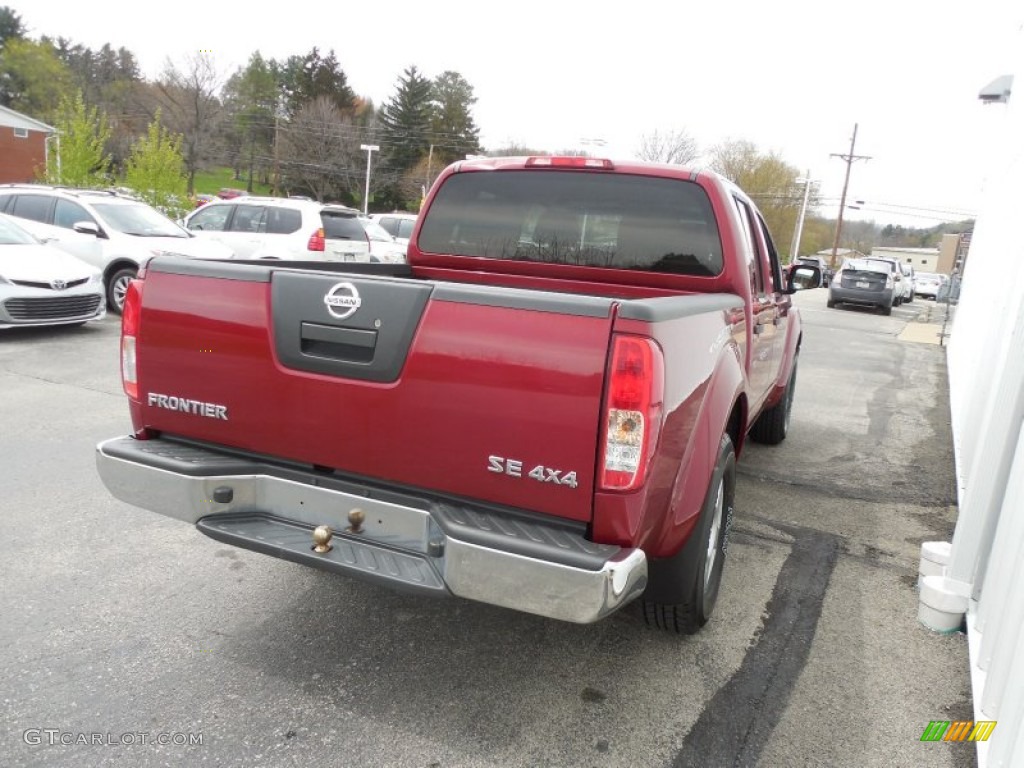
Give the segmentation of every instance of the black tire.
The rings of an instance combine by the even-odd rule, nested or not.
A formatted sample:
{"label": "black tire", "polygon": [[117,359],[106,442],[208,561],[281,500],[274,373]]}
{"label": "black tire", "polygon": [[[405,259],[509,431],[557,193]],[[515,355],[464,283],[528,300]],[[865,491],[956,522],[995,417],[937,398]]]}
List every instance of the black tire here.
{"label": "black tire", "polygon": [[756,442],[769,445],[776,445],[782,442],[788,434],[792,410],[792,403],[795,391],[798,359],[794,359],[793,368],[782,397],[776,405],[761,414],[749,432],[750,437]]}
{"label": "black tire", "polygon": [[891,316],[892,312],[892,306],[882,306],[881,308],[882,314],[887,316]]}
{"label": "black tire", "polygon": [[137,271],[136,267],[123,267],[114,271],[107,280],[106,291],[108,308],[113,312],[117,314],[121,314],[125,295],[129,282],[136,277]]}
{"label": "black tire", "polygon": [[915,298],[915,294],[912,292],[910,296],[906,301],[907,303],[911,303],[913,302]]}
{"label": "black tire", "polygon": [[830,308],[835,308],[837,303],[833,300],[829,299],[828,301],[827,299],[827,307]]}
{"label": "black tire", "polygon": [[726,433],[721,439],[718,455],[698,522],[687,542],[674,557],[650,560],[648,585],[640,601],[645,623],[678,634],[695,634],[710,619],[717,601],[727,551],[729,531],[732,523],[735,488],[736,462],[732,441]]}

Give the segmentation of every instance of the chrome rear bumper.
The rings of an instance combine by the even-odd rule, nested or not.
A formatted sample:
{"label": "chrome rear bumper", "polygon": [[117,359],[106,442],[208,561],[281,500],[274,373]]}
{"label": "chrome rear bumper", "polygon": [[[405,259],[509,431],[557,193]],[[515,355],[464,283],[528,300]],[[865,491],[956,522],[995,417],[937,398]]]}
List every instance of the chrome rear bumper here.
{"label": "chrome rear bumper", "polygon": [[[580,530],[559,522],[439,502],[399,492],[385,491],[306,470],[239,457],[164,439],[141,441],[126,437],[105,441],[97,446],[97,467],[102,480],[114,496],[130,504],[196,525],[205,534],[223,542],[296,562],[419,593],[456,596],[570,622],[591,623],[611,613],[641,594],[647,582],[647,562],[643,551],[585,541]],[[334,533],[328,552],[313,551],[313,529],[329,525]]]}

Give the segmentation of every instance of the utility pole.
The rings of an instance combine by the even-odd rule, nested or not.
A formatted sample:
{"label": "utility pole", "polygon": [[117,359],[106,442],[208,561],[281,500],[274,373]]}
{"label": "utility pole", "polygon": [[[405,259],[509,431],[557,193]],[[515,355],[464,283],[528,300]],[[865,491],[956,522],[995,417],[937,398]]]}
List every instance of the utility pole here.
{"label": "utility pole", "polygon": [[839,210],[834,242],[832,250],[830,267],[835,268],[843,221],[843,217],[852,163],[857,160],[870,160],[871,156],[860,156],[854,154],[858,125],[855,123],[850,146],[849,154],[832,153],[829,157],[839,157],[845,161],[847,165]]}
{"label": "utility pole", "polygon": [[375,151],[379,151],[380,147],[377,145],[362,144],[360,148],[368,153],[367,163],[366,178],[364,200],[364,215],[368,215],[368,206],[370,179],[372,152]]}
{"label": "utility pole", "polygon": [[818,183],[810,178],[810,169],[804,178],[795,180],[799,183],[803,182],[805,187],[801,209],[797,220],[792,243],[789,263],[794,264],[799,254],[799,248],[806,211],[809,199],[809,192],[811,184]]}
{"label": "utility pole", "polygon": [[279,193],[279,148],[280,110],[280,103],[275,110],[274,140],[273,141],[273,162],[274,166],[273,173],[273,185],[272,194],[275,198]]}
{"label": "utility pole", "polygon": [[[430,144],[429,149],[427,171],[424,189],[431,187],[432,161],[434,148],[434,144]],[[425,198],[425,192],[424,195]]]}

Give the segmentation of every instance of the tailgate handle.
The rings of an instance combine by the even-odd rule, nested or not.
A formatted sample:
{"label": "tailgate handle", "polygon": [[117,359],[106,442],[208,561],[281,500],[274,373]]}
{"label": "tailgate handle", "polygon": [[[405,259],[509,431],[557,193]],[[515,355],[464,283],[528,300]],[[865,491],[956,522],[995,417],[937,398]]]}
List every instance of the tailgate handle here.
{"label": "tailgate handle", "polygon": [[306,322],[301,322],[301,351],[303,355],[353,362],[368,363],[372,361],[377,338],[377,331],[345,328]]}

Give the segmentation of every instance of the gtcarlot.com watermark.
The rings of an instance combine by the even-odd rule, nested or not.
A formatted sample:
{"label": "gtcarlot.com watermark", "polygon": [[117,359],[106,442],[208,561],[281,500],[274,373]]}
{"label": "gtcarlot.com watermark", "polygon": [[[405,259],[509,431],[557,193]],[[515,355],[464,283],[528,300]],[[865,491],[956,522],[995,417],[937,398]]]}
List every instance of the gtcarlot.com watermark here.
{"label": "gtcarlot.com watermark", "polygon": [[108,732],[67,731],[54,728],[30,728],[23,731],[22,738],[25,744],[32,746],[80,745],[89,746],[125,746],[146,745],[201,746],[203,742],[203,732],[145,732],[131,731],[118,733]]}

